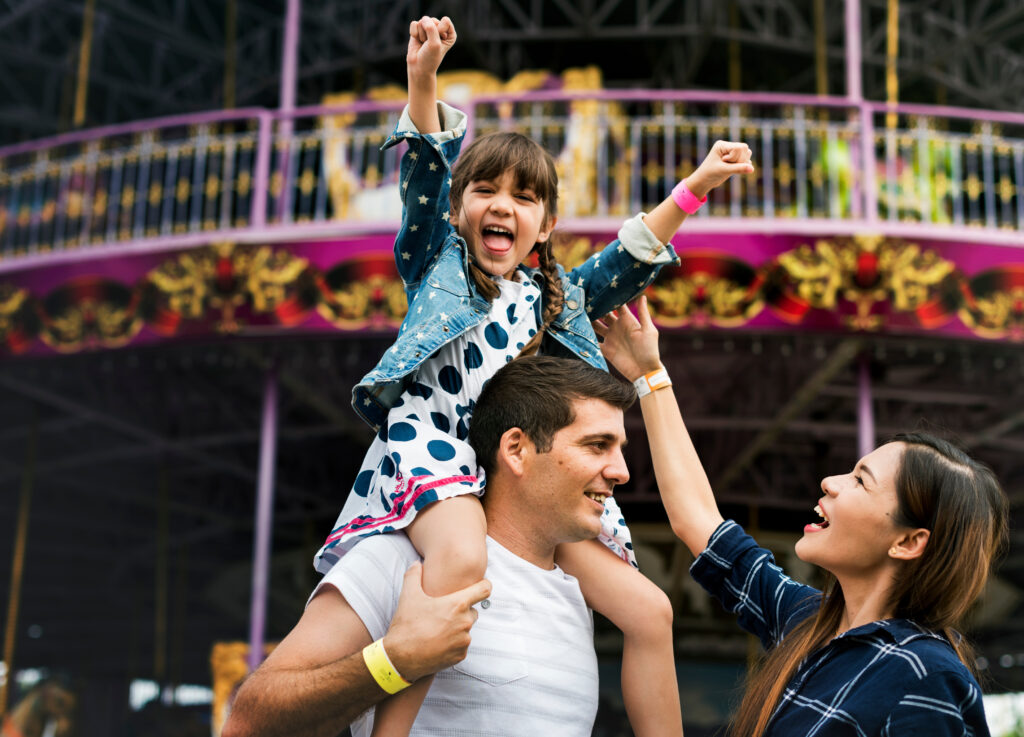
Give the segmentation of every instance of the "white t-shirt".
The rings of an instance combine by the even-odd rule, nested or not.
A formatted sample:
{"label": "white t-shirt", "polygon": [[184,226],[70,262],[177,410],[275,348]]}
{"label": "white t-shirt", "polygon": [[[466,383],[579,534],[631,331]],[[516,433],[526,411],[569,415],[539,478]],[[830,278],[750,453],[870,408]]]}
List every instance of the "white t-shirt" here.
{"label": "white t-shirt", "polygon": [[[577,580],[558,568],[546,571],[523,560],[488,537],[488,578],[494,587],[487,606],[475,605],[480,615],[471,632],[471,644],[466,660],[437,674],[410,734],[455,737],[519,737],[523,735],[591,735],[598,702],[598,673],[593,641],[593,618],[582,597]],[[384,636],[396,608],[404,573],[419,556],[404,533],[378,535],[361,541],[328,572],[319,585],[330,584],[339,590],[366,626],[374,640]],[[353,737],[369,737],[373,725],[372,708],[351,725]]]}

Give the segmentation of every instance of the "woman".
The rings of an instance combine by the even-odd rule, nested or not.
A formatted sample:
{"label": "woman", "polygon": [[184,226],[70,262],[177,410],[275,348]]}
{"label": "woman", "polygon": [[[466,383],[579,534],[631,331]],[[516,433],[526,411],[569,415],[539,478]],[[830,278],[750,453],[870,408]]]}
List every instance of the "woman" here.
{"label": "woman", "polygon": [[955,630],[984,587],[993,556],[1006,540],[1007,499],[992,471],[945,441],[919,433],[901,435],[862,458],[851,472],[823,479],[816,522],[807,525],[795,548],[798,556],[825,569],[831,576],[822,592],[787,578],[768,553],[734,522],[723,520],[704,471],[686,431],[669,381],[655,373],[661,370],[655,329],[643,298],[636,317],[623,308],[596,326],[607,359],[628,379],[637,381],[660,491],[674,531],[697,558],[690,570],[695,579],[739,617],[739,625],[760,637],[768,652],[751,677],[729,733],[737,737],[808,735],[988,735],[979,686],[973,675],[970,648]]}

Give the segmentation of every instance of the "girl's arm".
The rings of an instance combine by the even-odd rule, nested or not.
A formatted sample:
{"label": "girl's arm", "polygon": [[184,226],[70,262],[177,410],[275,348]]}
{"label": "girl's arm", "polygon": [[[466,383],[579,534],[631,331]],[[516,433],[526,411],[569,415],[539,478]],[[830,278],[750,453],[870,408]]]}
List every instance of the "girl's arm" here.
{"label": "girl's arm", "polygon": [[410,37],[407,54],[408,96],[410,117],[419,132],[423,134],[438,133],[442,131],[441,123],[437,110],[437,84],[436,73],[444,56],[457,40],[453,22],[446,16],[440,20],[425,16],[419,20],[410,22]]}
{"label": "girl's arm", "polygon": [[[674,532],[696,556],[704,550],[712,534],[724,520],[717,506],[710,483],[683,421],[672,387],[668,387],[651,392],[639,400],[644,419],[660,494]],[[638,304],[639,320],[625,306],[595,323],[595,330],[603,339],[602,350],[606,358],[626,379],[633,381],[661,367],[657,332],[648,310],[645,297],[641,297]]]}
{"label": "girl's arm", "polygon": [[466,116],[459,111],[438,101],[436,73],[442,59],[455,42],[456,34],[452,22],[446,17],[440,19],[425,17],[411,23],[407,59],[408,83],[408,105],[392,134],[381,148],[386,149],[404,140],[409,145],[400,166],[400,195],[403,207],[402,224],[395,241],[394,251],[397,266],[406,288],[408,299],[419,289],[421,280],[428,266],[437,255],[452,229],[448,222],[451,165],[458,155],[466,128]]}
{"label": "girl's arm", "polygon": [[[669,242],[688,215],[670,195],[649,214],[631,218],[624,223],[615,241],[568,274],[570,282],[583,288],[587,296],[586,309],[591,319],[596,319],[618,308],[638,295],[653,282],[662,266],[680,261]],[[694,196],[702,200],[710,190],[726,181],[732,175],[752,172],[750,148],[745,143],[718,141],[698,168],[684,180]]]}
{"label": "girl's arm", "polygon": [[[698,200],[703,200],[711,190],[722,184],[735,174],[746,174],[754,172],[754,166],[750,163],[751,151],[745,142],[715,141],[711,150],[697,169],[683,180],[690,191]],[[668,242],[675,234],[688,215],[670,195],[644,218],[644,222],[658,240]]]}

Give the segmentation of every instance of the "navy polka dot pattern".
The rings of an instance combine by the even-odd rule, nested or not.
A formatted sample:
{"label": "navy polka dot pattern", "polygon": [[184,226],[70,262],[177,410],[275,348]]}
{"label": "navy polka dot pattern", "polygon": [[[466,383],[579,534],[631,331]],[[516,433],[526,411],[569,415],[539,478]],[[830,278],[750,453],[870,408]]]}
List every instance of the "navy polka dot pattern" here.
{"label": "navy polka dot pattern", "polygon": [[443,440],[433,440],[428,442],[427,447],[429,453],[435,460],[442,461],[448,461],[455,457],[456,452],[451,442]]}
{"label": "navy polka dot pattern", "polygon": [[491,323],[486,326],[484,333],[488,345],[496,349],[504,349],[508,344],[509,340],[507,331],[502,328],[498,323]]}
{"label": "navy polka dot pattern", "polygon": [[414,397],[419,397],[423,399],[429,399],[433,393],[433,389],[427,385],[417,382],[413,382],[406,391],[410,395]]}
{"label": "navy polka dot pattern", "polygon": [[463,384],[462,376],[454,366],[448,365],[441,369],[439,373],[439,377],[441,388],[449,394],[456,395],[460,392]]}
{"label": "navy polka dot pattern", "polygon": [[483,364],[483,355],[479,347],[474,342],[468,342],[464,352],[464,365],[467,370],[479,369]]}
{"label": "navy polka dot pattern", "polygon": [[448,433],[451,427],[451,422],[446,414],[439,412],[431,412],[431,419],[437,429],[443,432]]}
{"label": "navy polka dot pattern", "polygon": [[[538,328],[534,303],[540,296],[540,289],[531,282],[500,280],[501,293],[492,303],[489,319],[443,346],[411,376],[401,399],[392,407],[387,423],[375,437],[330,537],[318,557],[318,570],[324,573],[333,561],[364,536],[402,529],[428,504],[462,494],[482,495],[486,480],[466,439],[476,399],[489,379],[506,362],[512,360]],[[621,533],[626,526],[610,524],[621,517],[613,499],[607,500],[601,540],[622,558],[629,560]]]}
{"label": "navy polka dot pattern", "polygon": [[407,442],[416,438],[417,432],[415,427],[408,422],[398,422],[392,425],[388,434],[393,441],[403,442]]}
{"label": "navy polka dot pattern", "polygon": [[365,497],[369,491],[374,474],[373,470],[365,470],[360,472],[357,476],[352,489],[354,493],[361,497]]}

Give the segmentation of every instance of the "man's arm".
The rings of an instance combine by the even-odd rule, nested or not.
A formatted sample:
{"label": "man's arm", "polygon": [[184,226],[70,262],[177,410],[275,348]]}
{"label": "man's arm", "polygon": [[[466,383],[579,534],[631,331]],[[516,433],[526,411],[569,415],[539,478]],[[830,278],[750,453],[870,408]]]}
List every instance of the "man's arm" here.
{"label": "man's arm", "polygon": [[[362,648],[371,643],[370,633],[340,592],[332,586],[324,586],[309,604],[298,623],[257,670],[242,684],[222,733],[223,737],[335,737],[362,713],[388,695],[374,680],[363,661]],[[421,589],[422,565],[416,563],[407,571],[394,617],[382,642],[395,668],[410,682],[464,660],[470,641],[469,631],[478,616],[472,605],[490,595],[490,585],[486,580],[444,597],[428,597]]]}

